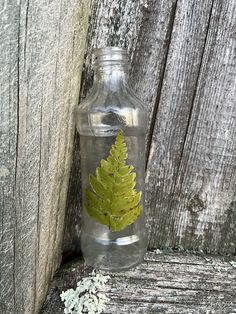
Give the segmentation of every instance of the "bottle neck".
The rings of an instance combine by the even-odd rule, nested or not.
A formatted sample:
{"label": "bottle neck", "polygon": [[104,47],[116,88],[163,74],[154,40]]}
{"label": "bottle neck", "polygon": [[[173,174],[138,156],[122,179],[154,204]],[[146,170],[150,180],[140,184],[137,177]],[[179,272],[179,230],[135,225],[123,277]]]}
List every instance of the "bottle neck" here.
{"label": "bottle neck", "polygon": [[123,65],[107,65],[105,66],[101,66],[96,68],[94,72],[94,82],[97,87],[104,90],[114,92],[123,90],[127,88],[128,82],[128,68]]}

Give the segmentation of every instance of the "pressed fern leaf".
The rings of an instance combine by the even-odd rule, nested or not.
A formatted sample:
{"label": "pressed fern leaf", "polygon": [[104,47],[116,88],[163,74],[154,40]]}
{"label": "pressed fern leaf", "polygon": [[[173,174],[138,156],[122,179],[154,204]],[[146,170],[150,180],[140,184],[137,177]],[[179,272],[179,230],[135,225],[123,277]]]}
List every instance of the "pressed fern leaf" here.
{"label": "pressed fern leaf", "polygon": [[140,204],[141,192],[137,192],[135,188],[136,184],[136,175],[133,171],[134,167],[130,165],[126,165],[126,160],[128,156],[126,143],[125,143],[123,131],[119,131],[115,141],[110,150],[109,157],[105,160],[101,160],[100,165],[96,170],[96,176],[90,175],[89,178],[91,189],[85,189],[86,198],[85,207],[90,216],[100,223],[108,226],[113,231],[119,231],[123,229],[127,226],[135,222],[142,210],[142,205]]}

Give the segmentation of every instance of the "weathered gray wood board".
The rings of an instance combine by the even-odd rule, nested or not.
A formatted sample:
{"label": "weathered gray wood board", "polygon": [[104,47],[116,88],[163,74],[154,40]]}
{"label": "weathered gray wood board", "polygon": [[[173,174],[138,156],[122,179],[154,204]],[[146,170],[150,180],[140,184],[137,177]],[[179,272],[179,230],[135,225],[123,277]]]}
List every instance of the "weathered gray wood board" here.
{"label": "weathered gray wood board", "polygon": [[[236,285],[236,270],[230,262],[218,257],[208,257],[207,259],[202,256],[186,255],[180,253],[162,254],[157,254],[152,252],[147,254],[145,262],[135,269],[113,275],[107,285],[107,295],[110,299],[104,312],[108,314],[127,313],[142,313],[149,314],[153,313],[194,314],[232,314],[236,313],[236,297],[235,293]],[[90,272],[89,268],[81,264],[77,265],[75,264],[60,270],[52,283],[46,300],[42,310],[41,314],[63,314],[63,304],[60,300],[60,293],[70,288],[75,288],[77,283],[82,277],[87,276]]]}
{"label": "weathered gray wood board", "polygon": [[[94,48],[106,45],[120,45],[128,48],[132,66],[130,74],[132,85],[149,110],[149,126],[147,144],[146,204],[151,248],[166,246],[200,249],[211,252],[234,253],[236,244],[235,233],[236,214],[235,192],[236,178],[235,174],[236,152],[235,122],[236,112],[235,100],[236,96],[235,33],[236,5],[235,1],[206,0],[194,1],[171,0],[165,1],[113,1],[93,0],[88,34],[82,85],[82,94],[84,98],[92,83],[91,56]],[[80,224],[80,211],[81,205],[79,181],[75,179],[75,174],[79,173],[79,141],[76,133],[74,155],[69,188],[67,207],[67,217],[64,247],[65,251],[78,249]]]}
{"label": "weathered gray wood board", "polygon": [[65,203],[70,165],[74,127],[72,116],[73,106],[77,103],[87,27],[89,2],[81,0],[48,1],[2,1],[0,7],[0,169],[0,314],[38,313],[43,300],[50,280],[61,259],[61,248],[63,232]]}
{"label": "weathered gray wood board", "polygon": [[[236,181],[235,171],[236,153],[236,139],[235,135],[236,115],[235,101],[236,97],[236,57],[235,50],[236,46],[235,35],[236,3],[230,2],[214,1],[207,31],[196,87],[191,86],[191,78],[187,77],[193,68],[197,58],[188,60],[185,55],[183,60],[187,68],[186,78],[182,77],[185,71],[184,64],[180,64],[181,69],[180,80],[176,85],[176,91],[177,99],[168,99],[171,95],[175,84],[168,85],[168,80],[173,74],[173,69],[164,79],[164,86],[167,86],[167,91],[163,88],[160,104],[153,136],[151,151],[149,157],[147,183],[148,187],[147,202],[151,217],[157,217],[153,220],[149,218],[152,224],[150,245],[154,247],[163,244],[172,246],[181,245],[186,248],[200,248],[209,252],[234,253],[236,242],[236,205],[235,201]],[[188,80],[190,85],[187,89],[192,94],[190,99],[193,104],[191,111],[186,113],[184,107],[186,98],[183,91]],[[163,121],[162,114],[171,102],[172,112],[165,113],[169,124],[162,128]],[[179,135],[183,130],[183,125],[187,126],[186,138]],[[171,62],[168,57],[166,71]],[[187,41],[191,44],[192,38]],[[184,98],[179,98],[182,93]],[[167,135],[171,131],[173,135]],[[153,186],[157,186],[156,192]],[[179,62],[175,58],[175,63]]]}

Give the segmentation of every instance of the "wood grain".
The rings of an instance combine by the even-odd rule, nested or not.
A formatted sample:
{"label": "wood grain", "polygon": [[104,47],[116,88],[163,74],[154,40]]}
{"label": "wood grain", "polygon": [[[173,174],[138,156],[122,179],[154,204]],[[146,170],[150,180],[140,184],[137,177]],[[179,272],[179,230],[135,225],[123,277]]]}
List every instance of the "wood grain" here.
{"label": "wood grain", "polygon": [[[151,209],[149,219],[151,225],[150,242],[151,248],[164,245],[174,247],[179,245],[189,249],[201,249],[207,252],[226,253],[234,254],[236,242],[235,225],[236,221],[235,200],[235,171],[236,153],[235,130],[236,108],[235,104],[236,90],[235,26],[236,10],[236,2],[228,2],[214,1],[212,8],[210,2],[194,2],[194,8],[189,1],[189,12],[179,8],[180,19],[176,14],[176,24],[179,20],[179,31],[174,27],[172,43],[184,48],[179,51],[175,48],[168,58],[162,93],[149,158],[147,179],[148,187],[147,206]],[[205,29],[201,35],[200,30],[206,23]],[[187,17],[192,14],[191,20]],[[190,20],[192,25],[187,26]]]}
{"label": "wood grain", "polygon": [[[108,283],[106,288],[107,294],[110,299],[104,313],[143,313],[147,314],[156,313],[180,313],[207,314],[205,313],[223,314],[236,313],[235,281],[236,277],[236,270],[233,263],[224,258],[208,256],[208,257],[176,253],[161,253],[149,252],[146,257],[144,263],[134,269],[124,272],[111,274],[112,277]],[[67,289],[76,287],[76,283],[82,278],[90,274],[91,269],[81,264],[75,264],[60,270],[52,283],[46,300],[42,310],[41,314],[63,313],[63,304],[60,300],[59,294]]]}
{"label": "wood grain", "polygon": [[[177,176],[190,115],[201,64],[202,56],[204,52],[205,43],[211,15],[212,1],[179,1],[176,9],[176,13],[163,81],[151,143],[148,159],[146,181],[147,185],[146,192],[146,204],[149,211],[150,247],[163,246],[171,246],[169,237],[168,239],[169,229],[172,227],[169,222],[170,214],[176,210],[175,204],[170,203],[174,195],[176,178]],[[179,245],[176,237],[172,245]]]}
{"label": "wood grain", "polygon": [[83,0],[59,1],[38,1],[3,1],[0,6],[0,28],[1,32],[0,51],[0,98],[0,114],[1,118],[0,129],[1,145],[0,154],[1,159],[0,170],[0,237],[0,313],[38,313],[51,278],[61,259],[61,249],[64,220],[64,212],[70,165],[74,127],[72,111],[78,100],[81,68],[87,28],[89,3]]}

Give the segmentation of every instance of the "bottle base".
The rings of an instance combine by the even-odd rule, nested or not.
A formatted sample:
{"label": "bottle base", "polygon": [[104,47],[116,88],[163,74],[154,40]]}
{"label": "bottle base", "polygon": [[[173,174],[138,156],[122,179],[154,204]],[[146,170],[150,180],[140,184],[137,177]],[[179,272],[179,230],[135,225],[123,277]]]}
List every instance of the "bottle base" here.
{"label": "bottle base", "polygon": [[86,264],[95,268],[107,271],[118,272],[125,271],[129,269],[134,267],[143,262],[144,256],[146,252],[146,241],[135,235],[122,237],[118,238],[113,241],[105,241],[100,238],[92,238],[87,235],[82,234],[83,241],[81,246],[84,259]]}
{"label": "bottle base", "polygon": [[84,255],[85,264],[92,267],[96,269],[113,272],[122,272],[133,268],[139,265],[143,262],[144,258],[146,252],[141,255],[143,256],[139,256],[138,259],[136,258],[131,262],[127,263],[127,260],[125,264],[118,262],[120,263],[115,262],[114,260],[114,256],[113,255],[110,259],[106,254],[106,256],[98,255],[96,261],[92,260]]}

